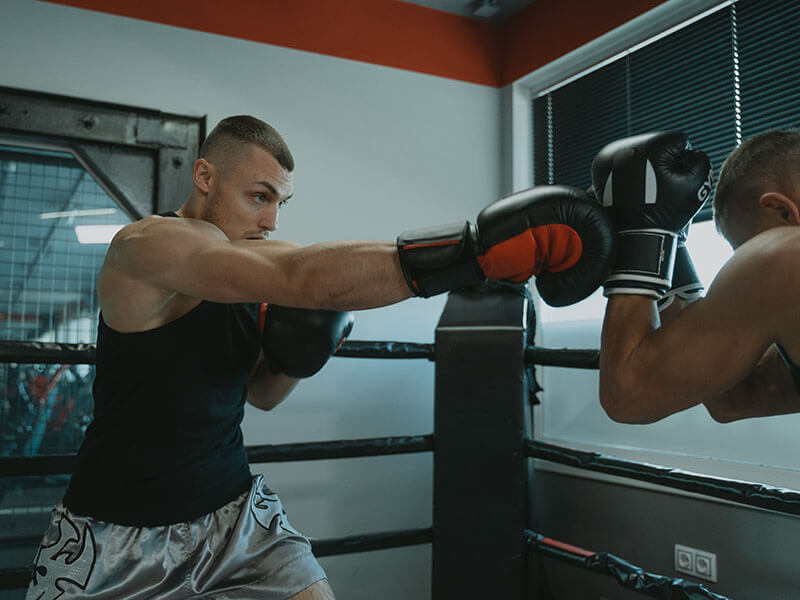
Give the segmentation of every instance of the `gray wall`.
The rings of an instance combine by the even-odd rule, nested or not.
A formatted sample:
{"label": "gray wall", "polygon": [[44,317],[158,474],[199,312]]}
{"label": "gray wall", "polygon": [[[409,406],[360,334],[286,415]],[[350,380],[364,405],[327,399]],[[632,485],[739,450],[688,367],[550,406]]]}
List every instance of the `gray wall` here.
{"label": "gray wall", "polygon": [[[683,577],[674,571],[673,547],[675,543],[709,551],[717,554],[718,584],[705,584],[714,592],[736,600],[795,600],[800,597],[800,580],[798,564],[800,553],[800,520],[791,516],[645,489],[634,488],[617,483],[594,481],[568,475],[538,470],[536,477],[536,495],[533,507],[533,524],[539,533],[591,550],[609,552],[650,572],[677,577]],[[610,578],[583,571],[549,558],[543,558],[544,586],[552,595],[542,594],[541,599],[610,600],[633,600],[644,596],[627,590]]]}
{"label": "gray wall", "polygon": [[[229,114],[252,113],[275,125],[288,141],[296,157],[295,197],[283,213],[277,238],[308,244],[331,239],[392,239],[404,229],[469,218],[499,194],[499,90],[352,61],[27,0],[0,0],[0,84],[7,86],[139,106],[183,114],[208,115],[209,128]],[[431,433],[433,368],[427,361],[380,361],[334,359],[318,376],[301,384],[292,397],[270,414],[248,409],[244,427],[246,443],[255,444]],[[269,484],[281,494],[293,523],[308,535],[321,538],[398,528],[427,527],[431,524],[432,461],[429,454],[263,466]],[[322,560],[341,598],[429,598],[430,548],[425,546]],[[412,300],[393,307],[358,313],[352,338],[430,342],[443,303],[441,299]]]}

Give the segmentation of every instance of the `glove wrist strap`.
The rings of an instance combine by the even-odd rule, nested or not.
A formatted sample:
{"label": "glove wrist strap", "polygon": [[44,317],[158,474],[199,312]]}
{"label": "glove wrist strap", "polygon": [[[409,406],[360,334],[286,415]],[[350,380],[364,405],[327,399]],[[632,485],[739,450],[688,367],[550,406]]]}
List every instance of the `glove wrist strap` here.
{"label": "glove wrist strap", "polygon": [[478,244],[476,227],[467,221],[403,232],[397,237],[397,245],[400,262],[407,284],[415,295],[428,297],[451,290],[483,282],[485,277],[476,260]]}
{"label": "glove wrist strap", "polygon": [[647,295],[657,299],[662,297],[671,285],[677,242],[677,233],[660,229],[621,230],[617,235],[617,252],[614,266],[604,285],[604,295],[625,294]]}
{"label": "glove wrist strap", "polygon": [[666,293],[662,299],[658,301],[658,310],[662,311],[667,309],[677,297],[685,306],[701,297],[704,287],[697,273],[686,246],[679,242],[677,246],[671,287]]}

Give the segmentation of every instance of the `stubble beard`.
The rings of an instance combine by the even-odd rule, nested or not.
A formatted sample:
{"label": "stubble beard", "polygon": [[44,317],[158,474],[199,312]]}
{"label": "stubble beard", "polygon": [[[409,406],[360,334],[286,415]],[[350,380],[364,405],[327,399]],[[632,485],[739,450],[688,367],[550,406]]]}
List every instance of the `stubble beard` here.
{"label": "stubble beard", "polygon": [[201,219],[219,227],[219,224],[217,220],[219,213],[219,209],[221,202],[216,192],[210,192],[207,198],[207,201],[204,207],[201,215]]}

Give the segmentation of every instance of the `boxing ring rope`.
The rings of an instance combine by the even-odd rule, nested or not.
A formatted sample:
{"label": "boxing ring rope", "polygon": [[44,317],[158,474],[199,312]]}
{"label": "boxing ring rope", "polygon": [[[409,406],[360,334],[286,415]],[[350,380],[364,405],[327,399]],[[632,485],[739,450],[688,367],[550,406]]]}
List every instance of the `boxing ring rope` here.
{"label": "boxing ring rope", "polygon": [[[274,445],[246,446],[249,464],[378,456],[431,451],[433,447],[433,435],[425,436],[403,436],[322,442],[293,443]],[[15,477],[68,474],[72,472],[77,457],[73,454],[21,457],[0,457],[0,477]]]}
{"label": "boxing ring rope", "polygon": [[608,553],[590,551],[545,537],[532,531],[525,530],[526,544],[530,549],[540,554],[598,574],[612,576],[623,587],[643,595],[661,599],[678,600],[727,600],[726,597],[713,593],[703,585],[681,579],[648,573],[620,558]]}
{"label": "boxing ring rope", "polygon": [[[418,528],[348,536],[337,538],[320,539],[310,538],[313,553],[318,557],[322,557],[397,548],[431,543],[433,538],[433,528]],[[0,569],[0,591],[25,588],[30,580],[32,567],[10,569]]]}
{"label": "boxing ring rope", "polygon": [[[20,341],[0,341],[0,362],[7,362],[45,364],[94,364],[96,349],[95,344],[78,344]],[[388,341],[346,341],[336,353],[336,357],[400,359],[425,358],[431,361],[435,360],[435,344]],[[544,348],[536,346],[526,346],[525,357],[527,363],[540,365],[587,369],[598,369],[599,350],[588,349],[582,350]]]}
{"label": "boxing ring rope", "polygon": [[[248,446],[246,450],[250,464],[278,462],[337,459],[428,452],[433,450],[433,435],[418,436],[401,436],[352,440]],[[330,539],[310,539],[315,556],[320,557],[371,551],[431,543],[433,536],[432,528],[412,529],[362,534]],[[77,344],[13,341],[0,341],[0,362],[12,363],[53,364],[95,364],[97,347],[93,344]],[[363,358],[420,359],[434,360],[434,344],[400,342],[348,341],[337,351],[337,356]],[[18,477],[72,473],[76,459],[74,453],[44,456],[0,457],[0,477]],[[30,580],[31,567],[11,569],[0,569],[0,590],[25,588]]]}
{"label": "boxing ring rope", "polygon": [[800,515],[800,492],[754,483],[700,474],[633,461],[610,457],[600,453],[583,451],[535,440],[527,439],[525,443],[525,452],[527,456],[586,470],[618,476],[691,492],[786,514]]}
{"label": "boxing ring rope", "polygon": [[381,533],[350,536],[339,538],[334,538],[321,540],[311,539],[312,548],[315,556],[320,557],[387,549],[431,543],[433,539],[433,528],[414,529]]}
{"label": "boxing ring rope", "polygon": [[[96,364],[96,344],[81,344],[25,341],[0,341],[0,362],[9,363],[54,364]],[[353,358],[410,359],[423,358],[434,361],[434,345],[430,344],[392,341],[346,341],[334,356]]]}
{"label": "boxing ring rope", "polygon": [[591,349],[554,349],[535,346],[527,346],[525,350],[525,360],[528,365],[551,366],[584,369],[598,369],[600,351]]}
{"label": "boxing ring rope", "polygon": [[[545,537],[527,527],[530,476],[534,458],[707,495],[739,503],[795,515],[800,514],[800,492],[680,471],[558,446],[533,439],[528,389],[536,383],[525,376],[534,365],[597,369],[598,350],[547,349],[531,345],[533,320],[528,298],[518,290],[504,288],[451,293],[437,327],[435,345],[398,342],[346,342],[336,356],[366,358],[424,358],[435,363],[434,434],[430,435],[255,446],[246,448],[251,463],[330,459],[434,451],[433,528],[384,532],[312,541],[316,554],[323,556],[432,543],[432,599],[456,597],[479,600],[490,596],[511,600],[525,600],[531,582],[532,554],[550,557],[590,571],[614,577],[622,586],[653,597],[726,600],[699,584],[648,573],[611,554],[589,551]],[[94,363],[94,345],[0,341],[0,362],[88,364]],[[0,477],[69,473],[75,456],[0,457]],[[0,590],[26,586],[29,569],[0,569]]]}

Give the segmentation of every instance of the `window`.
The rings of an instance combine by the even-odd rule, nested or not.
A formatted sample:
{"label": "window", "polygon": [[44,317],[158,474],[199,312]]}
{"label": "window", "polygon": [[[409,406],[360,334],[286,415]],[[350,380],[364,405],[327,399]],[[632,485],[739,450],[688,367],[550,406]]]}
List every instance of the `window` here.
{"label": "window", "polygon": [[[586,189],[590,184],[590,161],[605,144],[623,137],[656,130],[677,129],[687,132],[694,146],[708,153],[716,174],[727,156],[742,140],[765,129],[800,126],[800,107],[795,99],[800,80],[800,56],[791,40],[800,30],[800,1],[783,0],[767,3],[749,0],[723,4],[705,16],[621,56],[564,84],[558,84],[537,94],[532,103],[534,134],[534,184],[561,183]],[[710,228],[693,227],[689,244],[706,288],[731,252],[721,252],[719,236]],[[600,293],[567,310],[543,308],[542,322],[602,318],[603,301]],[[711,198],[695,220],[698,224],[711,219]]]}
{"label": "window", "polygon": [[[99,309],[95,282],[111,237],[124,225],[142,216],[178,206],[189,193],[192,165],[205,129],[205,118],[171,116],[149,111],[0,88],[0,340],[15,342],[95,343]],[[93,412],[92,387],[95,367],[88,365],[30,364],[0,361],[0,461],[4,457],[35,456],[76,453]],[[0,569],[26,567],[31,563],[54,504],[63,496],[69,476],[0,477]]]}
{"label": "window", "polygon": [[[104,257],[110,235],[131,220],[75,159],[67,153],[0,146],[0,232],[0,339],[8,340],[77,343],[94,343],[98,308],[95,281]],[[83,429],[92,413],[91,388],[93,369],[85,365],[26,365],[3,363],[0,368],[5,386],[5,408],[0,415],[0,455],[7,456],[75,452],[83,437]]]}
{"label": "window", "polygon": [[[682,14],[683,23],[669,22],[668,9],[656,10],[635,26],[651,29],[647,41],[627,32],[629,48],[624,50],[608,35],[608,54],[585,50],[563,60],[564,72],[560,80],[555,75],[556,67],[525,82],[532,93],[531,110],[533,183],[562,183],[584,188],[590,184],[590,162],[603,145],[625,136],[672,128],[686,131],[695,147],[707,152],[717,173],[728,153],[746,138],[769,128],[800,127],[800,105],[795,98],[800,85],[800,59],[794,41],[800,33],[800,2],[796,0],[741,0],[710,7],[704,15]],[[535,424],[539,437],[637,459],[800,489],[800,475],[788,449],[794,446],[800,415],[748,420],[718,427],[700,406],[645,427],[616,424],[607,419],[597,401],[597,372],[547,368],[543,369],[542,384],[546,391]],[[605,302],[599,292],[572,307],[557,309],[541,306],[541,344],[552,347],[599,348],[601,320]],[[694,221],[687,244],[706,288],[732,251],[714,229],[708,205]],[[670,3],[669,10],[698,10],[687,3]],[[650,22],[668,23],[658,31]],[[616,53],[599,65],[598,58]]]}

